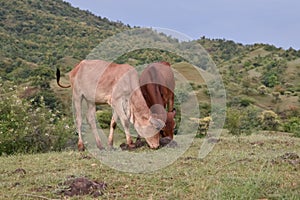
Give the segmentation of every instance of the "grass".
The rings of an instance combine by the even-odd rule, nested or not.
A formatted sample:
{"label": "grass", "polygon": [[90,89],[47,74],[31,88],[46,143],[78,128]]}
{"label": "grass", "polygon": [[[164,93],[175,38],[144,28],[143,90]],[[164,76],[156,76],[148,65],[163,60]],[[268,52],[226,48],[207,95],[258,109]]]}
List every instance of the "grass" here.
{"label": "grass", "polygon": [[[137,174],[121,172],[110,168],[93,157],[87,152],[81,153],[72,151],[30,155],[0,156],[0,199],[57,199],[66,198],[56,193],[62,188],[61,184],[71,176],[79,177],[83,176],[91,179],[105,182],[108,186],[101,199],[298,199],[300,195],[300,167],[299,160],[285,160],[280,157],[286,153],[295,153],[300,155],[300,140],[283,133],[261,133],[256,135],[236,137],[224,134],[209,155],[202,160],[198,159],[198,151],[204,139],[195,138],[190,148],[170,166],[152,173]],[[70,199],[94,199],[89,196],[77,196]]]}
{"label": "grass", "polygon": [[[207,75],[207,72],[204,71],[200,69],[195,68],[195,67],[188,63],[182,62],[181,63],[177,63],[173,65],[172,64],[172,68],[176,70],[177,73],[179,73],[184,76],[187,80],[196,84],[200,84],[200,85],[205,83],[204,78],[203,79],[202,75]],[[198,71],[199,69],[200,71],[200,72]]]}

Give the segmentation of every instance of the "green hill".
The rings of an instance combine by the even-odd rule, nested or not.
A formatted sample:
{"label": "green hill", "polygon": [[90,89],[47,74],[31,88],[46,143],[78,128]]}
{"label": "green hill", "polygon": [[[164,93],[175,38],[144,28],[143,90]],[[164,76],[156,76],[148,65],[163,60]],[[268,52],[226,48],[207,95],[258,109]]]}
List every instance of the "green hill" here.
{"label": "green hill", "polygon": [[[16,152],[18,145],[32,142],[32,138],[41,133],[49,136],[40,138],[41,146],[36,149],[27,149],[26,145],[19,151],[32,152],[40,151],[46,145],[48,150],[59,150],[64,148],[69,144],[73,144],[68,135],[73,135],[74,127],[65,131],[64,126],[73,127],[73,123],[70,105],[70,91],[58,89],[54,81],[56,67],[60,67],[63,72],[67,72],[77,63],[84,58],[100,43],[111,36],[126,30],[132,30],[130,26],[94,15],[87,11],[80,10],[61,0],[23,0],[0,1],[0,43],[1,47],[0,52],[0,99],[3,105],[0,109],[1,120],[0,127],[0,135],[7,147],[0,147],[0,154]],[[210,39],[203,37],[198,40],[185,43],[187,49],[194,42],[200,43],[209,54],[221,73],[227,94],[227,118],[225,126],[232,134],[250,134],[260,130],[270,130],[291,132],[299,136],[300,128],[299,110],[300,104],[299,98],[300,88],[300,52],[291,48],[286,50],[267,44],[244,45],[223,39]],[[117,62],[126,62],[136,66],[155,61],[164,60],[169,62],[181,73],[187,77],[199,99],[201,112],[205,115],[210,115],[210,98],[204,81],[194,76],[193,68],[182,58],[170,52],[152,49],[144,49],[131,52],[118,58]],[[276,118],[261,120],[262,111],[272,110],[276,114]],[[161,35],[164,44],[178,44],[179,41],[168,36]],[[126,45],[129,41],[122,41],[122,44],[111,44],[116,48]],[[36,125],[30,127],[31,121],[39,121]],[[56,132],[48,127],[49,119],[52,127]],[[28,126],[29,131],[24,131],[24,126]],[[34,115],[44,115],[38,119]],[[206,63],[205,59],[198,62]],[[58,140],[60,145],[55,145]],[[56,111],[60,112],[52,116]],[[25,113],[29,117],[24,117]],[[60,132],[64,132],[63,137]]]}
{"label": "green hill", "polygon": [[[0,54],[1,76],[13,80],[19,78],[27,78],[32,70],[37,65],[54,66],[59,64],[62,59],[69,56],[79,60],[84,59],[90,50],[102,40],[128,27],[120,23],[111,22],[107,19],[95,16],[86,11],[82,11],[76,8],[71,7],[70,4],[59,0],[44,1],[40,0],[27,0],[21,1],[13,0],[11,1],[1,1],[0,6],[1,26],[0,30],[1,36],[1,52]],[[22,76],[17,76],[22,73]]]}

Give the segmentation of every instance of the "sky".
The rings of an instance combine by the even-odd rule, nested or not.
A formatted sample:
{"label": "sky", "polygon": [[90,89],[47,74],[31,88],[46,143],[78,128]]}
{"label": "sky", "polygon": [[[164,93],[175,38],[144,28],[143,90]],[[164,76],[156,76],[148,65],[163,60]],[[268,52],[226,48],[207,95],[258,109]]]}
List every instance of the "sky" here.
{"label": "sky", "polygon": [[70,3],[73,7],[77,7],[83,10],[88,10],[98,16],[105,17],[113,21],[120,21],[131,26],[150,27],[158,27],[166,29],[170,29],[184,34],[193,39],[198,39],[203,36],[212,39],[221,39],[232,40],[239,43],[246,44],[262,43],[274,45],[286,49],[291,47],[300,51],[300,0],[205,0],[128,0],[63,0]]}

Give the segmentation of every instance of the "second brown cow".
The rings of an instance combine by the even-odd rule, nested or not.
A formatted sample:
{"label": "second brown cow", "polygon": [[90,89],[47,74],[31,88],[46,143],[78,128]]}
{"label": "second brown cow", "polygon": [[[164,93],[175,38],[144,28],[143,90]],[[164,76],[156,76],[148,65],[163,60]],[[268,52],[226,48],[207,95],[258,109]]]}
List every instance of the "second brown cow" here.
{"label": "second brown cow", "polygon": [[150,109],[153,114],[157,117],[165,122],[165,126],[161,132],[162,137],[168,137],[173,140],[174,133],[174,129],[176,125],[174,119],[176,112],[174,108],[174,96],[175,82],[174,75],[171,68],[170,64],[166,62],[157,62],[148,65],[141,74],[140,79],[140,84],[142,93],[146,101],[147,105]]}

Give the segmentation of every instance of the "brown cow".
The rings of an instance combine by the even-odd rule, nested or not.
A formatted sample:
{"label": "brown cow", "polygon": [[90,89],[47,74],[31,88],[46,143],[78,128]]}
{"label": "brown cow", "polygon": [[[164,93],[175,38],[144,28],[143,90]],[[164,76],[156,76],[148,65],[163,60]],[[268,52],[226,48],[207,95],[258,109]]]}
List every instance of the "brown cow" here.
{"label": "brown cow", "polygon": [[157,134],[157,129],[163,128],[164,124],[161,120],[152,118],[149,110],[139,87],[138,73],[132,66],[125,64],[117,64],[99,60],[83,60],[69,73],[70,85],[67,86],[61,85],[59,81],[60,77],[59,69],[57,69],[57,84],[61,87],[65,88],[73,86],[73,99],[76,116],[76,127],[79,135],[78,146],[79,151],[84,149],[81,130],[82,122],[81,110],[83,98],[87,103],[88,110],[86,116],[89,124],[95,137],[97,146],[100,150],[103,148],[97,131],[95,118],[96,104],[109,104],[113,109],[113,114],[110,126],[110,132],[108,140],[109,146],[113,147],[113,135],[117,120],[119,117],[125,131],[127,143],[129,147],[134,147],[129,130],[129,121],[132,122],[139,135],[145,138],[150,148],[158,148],[159,144],[159,134]]}
{"label": "brown cow", "polygon": [[[148,106],[151,110],[153,114],[154,113],[162,120],[166,122],[166,126],[164,128],[161,132],[163,137],[168,137],[171,139],[173,139],[175,124],[176,126],[174,119],[176,112],[174,108],[174,94],[175,84],[174,75],[171,68],[170,64],[166,62],[158,62],[154,63],[148,65],[143,71],[140,77],[140,84],[142,93],[146,101]],[[166,107],[168,111],[166,114]]]}

